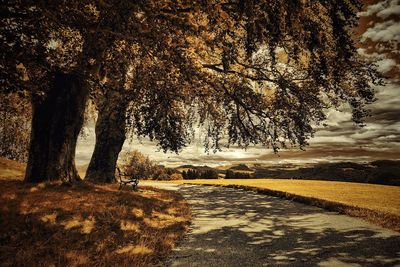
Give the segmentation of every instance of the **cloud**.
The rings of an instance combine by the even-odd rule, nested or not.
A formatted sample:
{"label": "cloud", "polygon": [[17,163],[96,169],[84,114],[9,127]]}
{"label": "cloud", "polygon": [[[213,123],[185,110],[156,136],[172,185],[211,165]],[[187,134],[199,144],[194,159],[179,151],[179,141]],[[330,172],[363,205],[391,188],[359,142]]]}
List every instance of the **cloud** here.
{"label": "cloud", "polygon": [[[376,86],[375,88],[377,101],[370,106],[374,115],[384,112],[389,112],[391,111],[396,112],[400,112],[400,97],[399,99],[400,87],[399,82],[393,81],[388,80],[386,85],[382,86]],[[399,116],[397,119],[398,120]]]}
{"label": "cloud", "polygon": [[338,126],[342,124],[343,123],[351,121],[352,115],[350,111],[348,109],[344,108],[340,111],[334,109],[330,109],[327,113],[327,121],[326,123],[330,126]]}
{"label": "cloud", "polygon": [[358,13],[359,18],[360,17],[368,17],[376,14],[379,17],[385,19],[389,17],[390,16],[399,15],[400,13],[400,1],[398,0],[385,0],[387,1],[382,1],[376,4],[368,6],[367,10],[363,12]]}
{"label": "cloud", "polygon": [[362,36],[362,41],[365,41],[366,39],[370,39],[374,42],[399,42],[400,40],[400,23],[393,20],[388,20],[390,21],[385,21],[380,23],[376,23],[372,28],[367,29],[365,33]]}
{"label": "cloud", "polygon": [[400,15],[400,1],[398,0],[393,0],[391,1],[385,1],[386,3],[385,7],[379,11],[376,15],[381,18],[385,19],[391,16],[393,16]]}
{"label": "cloud", "polygon": [[387,58],[385,59],[380,60],[377,62],[376,63],[378,67],[377,70],[382,73],[386,73],[390,71],[395,67],[397,67],[396,61],[392,59]]}

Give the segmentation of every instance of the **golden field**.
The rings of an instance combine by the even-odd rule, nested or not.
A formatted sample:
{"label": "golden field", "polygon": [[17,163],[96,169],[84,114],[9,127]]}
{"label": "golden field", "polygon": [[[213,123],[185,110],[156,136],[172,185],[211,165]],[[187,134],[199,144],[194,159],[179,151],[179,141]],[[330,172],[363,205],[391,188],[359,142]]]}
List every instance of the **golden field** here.
{"label": "golden field", "polygon": [[180,183],[202,184],[215,185],[237,185],[254,187],[285,192],[296,195],[321,199],[325,200],[358,207],[395,214],[400,216],[400,187],[381,185],[341,182],[327,181],[305,180],[273,179],[234,179],[224,180],[226,179],[210,180],[205,179],[203,180],[189,180],[177,181]]}

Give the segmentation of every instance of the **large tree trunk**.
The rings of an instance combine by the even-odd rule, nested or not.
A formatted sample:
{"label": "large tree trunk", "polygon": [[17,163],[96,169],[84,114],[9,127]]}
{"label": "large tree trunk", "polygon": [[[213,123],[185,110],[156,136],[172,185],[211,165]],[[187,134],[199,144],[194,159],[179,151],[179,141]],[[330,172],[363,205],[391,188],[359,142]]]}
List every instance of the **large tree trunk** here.
{"label": "large tree trunk", "polygon": [[74,161],[76,144],[78,136],[83,124],[85,107],[89,91],[82,78],[75,74],[65,74],[57,71],[54,77],[54,81],[50,90],[43,100],[37,101],[32,100],[33,106],[33,113],[31,139],[28,162],[25,177],[25,182],[38,182],[56,180],[62,180],[65,182],[74,182],[80,180]]}
{"label": "large tree trunk", "polygon": [[89,165],[86,174],[85,180],[103,183],[111,183],[115,181],[115,172],[118,156],[121,150],[126,137],[126,127],[125,116],[127,104],[122,93],[114,90],[109,90],[106,97],[96,103],[99,111],[95,129],[96,135],[96,142],[94,151]]}

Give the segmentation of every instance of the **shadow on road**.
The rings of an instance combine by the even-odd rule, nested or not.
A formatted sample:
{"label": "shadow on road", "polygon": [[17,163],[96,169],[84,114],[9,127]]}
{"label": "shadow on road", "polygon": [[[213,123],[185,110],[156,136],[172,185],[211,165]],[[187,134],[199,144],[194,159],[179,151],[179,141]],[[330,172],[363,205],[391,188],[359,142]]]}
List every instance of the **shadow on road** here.
{"label": "shadow on road", "polygon": [[182,186],[179,190],[190,202],[194,218],[191,232],[188,236],[176,250],[174,255],[167,264],[174,266],[273,266],[277,265],[306,266],[392,266],[400,264],[400,234],[372,225],[359,219],[324,211],[318,208],[241,190],[228,188],[197,186]]}

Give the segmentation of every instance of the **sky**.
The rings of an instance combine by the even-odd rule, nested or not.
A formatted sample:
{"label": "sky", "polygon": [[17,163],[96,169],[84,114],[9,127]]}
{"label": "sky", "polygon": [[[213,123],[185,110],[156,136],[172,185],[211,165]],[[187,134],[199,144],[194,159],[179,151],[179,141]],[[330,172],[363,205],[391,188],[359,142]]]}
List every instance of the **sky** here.
{"label": "sky", "polygon": [[[198,139],[180,153],[162,153],[155,144],[146,139],[126,141],[123,148],[123,152],[136,149],[163,165],[173,167],[185,164],[216,166],[243,163],[277,164],[294,163],[298,164],[323,162],[348,161],[364,162],[383,159],[400,159],[400,52],[399,48],[400,38],[400,0],[365,0],[366,6],[365,10],[359,14],[360,24],[355,34],[360,40],[359,53],[366,57],[376,60],[380,72],[389,77],[384,86],[375,86],[377,101],[371,105],[372,116],[366,120],[366,126],[362,128],[355,126],[351,119],[351,113],[344,106],[342,111],[327,110],[327,127],[318,127],[314,138],[310,140],[310,144],[304,152],[298,149],[291,149],[275,154],[269,149],[261,147],[250,147],[245,150],[233,147],[225,149],[221,152],[206,154],[201,143],[201,130],[197,133]],[[85,127],[86,137],[79,139],[77,147],[76,158],[77,165],[88,165],[95,144],[94,123],[90,123]]]}

